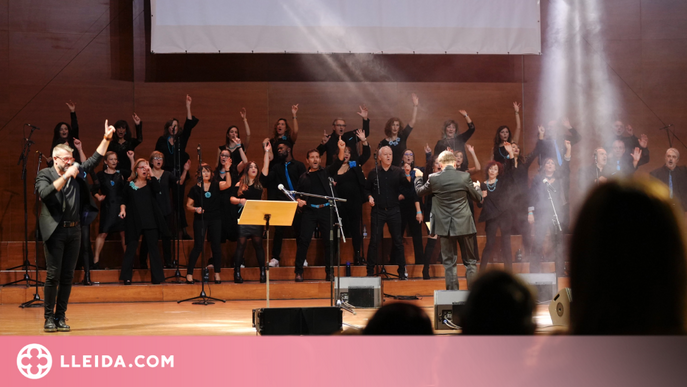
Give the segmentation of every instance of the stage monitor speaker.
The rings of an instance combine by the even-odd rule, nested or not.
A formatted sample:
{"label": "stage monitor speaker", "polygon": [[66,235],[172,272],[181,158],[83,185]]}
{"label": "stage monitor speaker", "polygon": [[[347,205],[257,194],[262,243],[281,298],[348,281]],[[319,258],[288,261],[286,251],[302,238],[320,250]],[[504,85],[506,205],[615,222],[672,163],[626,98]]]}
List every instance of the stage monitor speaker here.
{"label": "stage monitor speaker", "polygon": [[336,294],[336,298],[342,301],[359,308],[376,308],[381,306],[382,298],[381,284],[382,282],[380,277],[334,277],[334,283]]}
{"label": "stage monitor speaker", "polygon": [[572,301],[571,288],[564,288],[554,297],[549,305],[549,311],[553,325],[568,327],[570,323],[570,305]]}
{"label": "stage monitor speaker", "polygon": [[557,291],[557,278],[555,273],[521,273],[516,275],[537,290],[537,303],[546,303],[552,300]]}
{"label": "stage monitor speaker", "polygon": [[444,320],[448,320],[459,326],[460,324],[459,317],[462,309],[469,295],[469,291],[453,290],[434,290],[434,330],[448,330],[452,328],[443,323]]}
{"label": "stage monitor speaker", "polygon": [[343,311],[337,307],[311,307],[309,308],[262,308],[253,310],[253,325],[259,334],[264,335],[329,335],[342,330],[342,315]]}

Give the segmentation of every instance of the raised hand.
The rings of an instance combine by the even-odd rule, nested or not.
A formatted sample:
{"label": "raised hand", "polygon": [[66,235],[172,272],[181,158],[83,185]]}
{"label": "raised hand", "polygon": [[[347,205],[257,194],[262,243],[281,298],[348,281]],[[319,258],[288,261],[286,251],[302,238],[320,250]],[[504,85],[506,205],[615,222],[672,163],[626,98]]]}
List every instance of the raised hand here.
{"label": "raised hand", "polygon": [[368,118],[368,108],[365,106],[367,105],[360,105],[359,107],[360,111],[356,113],[360,116],[365,120],[369,119]]}
{"label": "raised hand", "polygon": [[[474,147],[468,144],[465,144],[466,151],[468,151],[470,153],[474,153]],[[508,144],[510,147],[510,143],[505,143],[504,144],[505,147],[505,144]]]}
{"label": "raised hand", "polygon": [[187,108],[190,108],[192,103],[192,99],[190,95],[187,94],[186,96],[185,103]]}
{"label": "raised hand", "polygon": [[295,118],[297,114],[299,106],[299,104],[294,104],[296,105],[292,105],[291,109],[292,113],[292,116]]}
{"label": "raised hand", "polygon": [[647,148],[648,144],[648,137],[644,134],[643,133],[640,137],[639,141],[638,139],[639,145],[643,148]]}
{"label": "raised hand", "polygon": [[331,135],[324,131],[324,133],[323,137],[321,141],[321,144],[326,144],[328,142]]}
{"label": "raised hand", "polygon": [[268,140],[266,143],[264,141],[263,146],[264,150],[266,153],[271,151],[271,144]]}
{"label": "raised hand", "polygon": [[358,138],[361,142],[365,142],[367,140],[365,134],[365,132],[361,129],[357,129],[355,133]]}
{"label": "raised hand", "polygon": [[69,109],[71,113],[75,112],[76,107],[75,102],[74,104],[71,100],[65,104],[69,107]]}
{"label": "raised hand", "polygon": [[561,124],[567,129],[571,129],[572,127],[568,118],[569,117],[564,117],[563,119],[562,117]]}
{"label": "raised hand", "polygon": [[108,120],[105,120],[105,132],[104,139],[107,139],[105,140],[109,141],[111,140],[114,133],[115,133],[115,129],[114,126],[108,124]]}
{"label": "raised hand", "polygon": [[459,112],[463,117],[467,117],[468,115],[468,113],[464,110],[459,110]]}
{"label": "raised hand", "polygon": [[[505,150],[510,154],[512,154],[513,150],[512,149],[512,144],[508,142],[504,142],[504,144],[503,145]],[[466,144],[466,148],[467,150],[467,146]]]}
{"label": "raised hand", "polygon": [[415,106],[416,108],[419,104],[419,100],[418,96],[414,93],[412,93],[411,96],[414,108]]}
{"label": "raised hand", "polygon": [[223,165],[225,171],[229,171],[230,168],[232,164],[232,160],[231,157],[227,157]]}
{"label": "raised hand", "polygon": [[521,104],[517,102],[513,102],[513,106],[515,113],[519,113],[519,112],[521,105]]}
{"label": "raised hand", "polygon": [[128,152],[127,150],[127,154],[128,158],[133,159],[135,155],[134,151],[133,150],[129,150]]}
{"label": "raised hand", "polygon": [[546,132],[546,130],[544,126],[540,125],[538,127],[538,132],[540,135],[544,135]]}
{"label": "raised hand", "polygon": [[135,124],[136,125],[140,125],[141,121],[140,117],[134,112],[132,116],[133,120]]}
{"label": "raised hand", "polygon": [[78,150],[82,150],[82,144],[80,140],[75,138],[73,141],[74,145],[77,149]]}
{"label": "raised hand", "polygon": [[233,142],[238,146],[242,145],[241,144],[241,139],[238,137],[234,137],[236,138],[232,138],[232,142]]}
{"label": "raised hand", "polygon": [[339,149],[340,150],[341,150],[345,149],[346,143],[343,141],[341,136],[339,136],[339,141],[338,139],[337,145]]}
{"label": "raised hand", "polygon": [[641,157],[642,151],[639,147],[635,147],[635,148],[631,155],[633,159],[635,162],[639,162],[639,161]]}
{"label": "raised hand", "polygon": [[431,154],[432,152],[432,150],[428,143],[426,143],[424,149],[426,154]]}
{"label": "raised hand", "polygon": [[240,112],[240,113],[242,120],[246,120],[247,118],[247,112],[245,108],[246,107],[243,107]]}

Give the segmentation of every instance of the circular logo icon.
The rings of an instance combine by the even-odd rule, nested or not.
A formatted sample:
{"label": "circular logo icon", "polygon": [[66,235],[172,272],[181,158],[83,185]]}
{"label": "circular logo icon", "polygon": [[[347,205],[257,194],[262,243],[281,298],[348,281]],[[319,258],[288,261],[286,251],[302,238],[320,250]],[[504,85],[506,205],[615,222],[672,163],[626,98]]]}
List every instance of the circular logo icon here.
{"label": "circular logo icon", "polygon": [[26,378],[33,379],[40,379],[47,375],[51,368],[52,364],[52,357],[47,348],[39,344],[30,344],[23,347],[19,352],[17,356],[17,366],[19,370]]}

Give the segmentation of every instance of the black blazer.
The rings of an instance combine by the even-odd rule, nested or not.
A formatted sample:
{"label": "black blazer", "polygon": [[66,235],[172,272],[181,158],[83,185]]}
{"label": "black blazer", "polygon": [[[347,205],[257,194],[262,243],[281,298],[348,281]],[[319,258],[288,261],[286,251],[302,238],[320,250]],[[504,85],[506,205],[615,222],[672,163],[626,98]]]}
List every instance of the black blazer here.
{"label": "black blazer", "polygon": [[[59,224],[62,220],[63,214],[63,205],[64,197],[62,191],[57,191],[52,183],[60,177],[54,167],[49,167],[40,170],[36,178],[35,187],[41,199],[41,213],[39,219],[39,228],[44,241],[48,240]],[[74,181],[79,184],[81,203],[80,202],[81,222],[84,224],[90,224],[95,218],[98,212],[98,208],[90,191],[89,186],[86,180],[86,174],[91,171],[101,160],[103,156],[96,152],[92,156],[81,165],[79,173]]]}

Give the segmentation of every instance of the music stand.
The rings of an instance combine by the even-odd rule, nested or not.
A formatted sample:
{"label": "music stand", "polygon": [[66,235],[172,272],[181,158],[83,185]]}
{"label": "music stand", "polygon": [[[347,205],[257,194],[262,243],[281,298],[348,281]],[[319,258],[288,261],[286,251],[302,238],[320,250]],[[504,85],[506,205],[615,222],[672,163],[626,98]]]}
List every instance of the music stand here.
{"label": "music stand", "polygon": [[269,226],[291,226],[294,218],[297,207],[297,202],[291,201],[255,200],[247,200],[241,212],[241,216],[238,220],[238,225],[255,225],[266,226],[266,251],[264,264],[266,271],[266,307],[269,307],[269,261]]}

